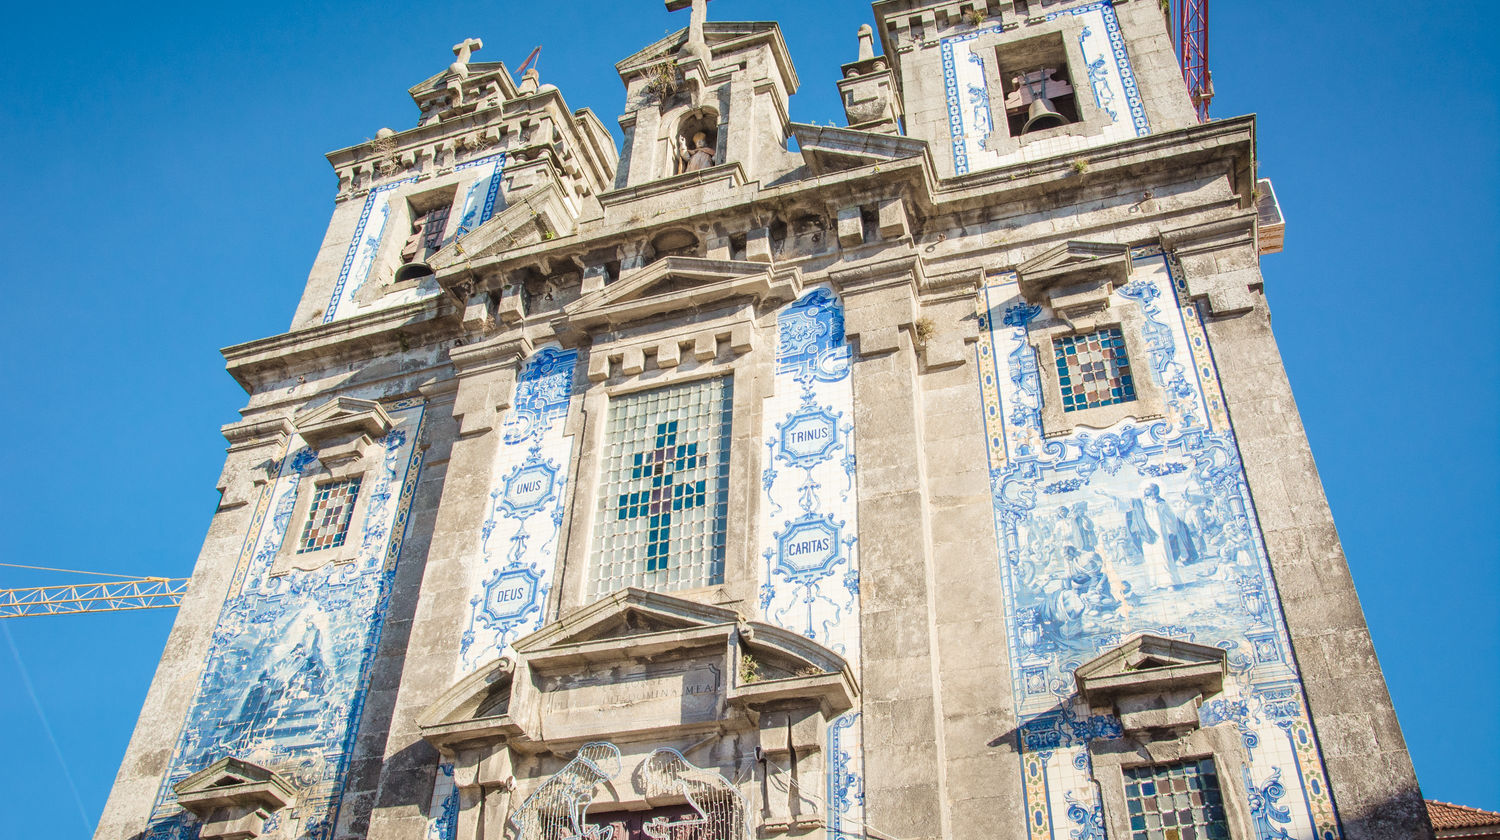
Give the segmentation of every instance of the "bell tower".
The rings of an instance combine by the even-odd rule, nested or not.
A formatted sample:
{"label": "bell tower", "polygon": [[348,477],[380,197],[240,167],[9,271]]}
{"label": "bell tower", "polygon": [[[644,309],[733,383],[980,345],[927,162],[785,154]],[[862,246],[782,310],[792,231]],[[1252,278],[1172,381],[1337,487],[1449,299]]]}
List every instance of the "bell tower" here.
{"label": "bell tower", "polygon": [[703,178],[718,175],[745,181],[768,181],[801,163],[796,155],[787,151],[788,100],[799,84],[778,25],[772,22],[707,22],[707,0],[666,0],[670,12],[690,8],[689,26],[660,40],[615,65],[626,87],[626,106],[620,122],[626,140],[615,185],[617,190],[675,177]]}
{"label": "bell tower", "polygon": [[874,4],[881,37],[907,106],[906,133],[929,142],[938,169],[946,175],[962,175],[1064,154],[1086,160],[1091,149],[1198,123],[1174,56],[1165,16],[1157,5],[1148,3],[1049,3],[1038,0],[968,0],[938,3],[888,0]]}

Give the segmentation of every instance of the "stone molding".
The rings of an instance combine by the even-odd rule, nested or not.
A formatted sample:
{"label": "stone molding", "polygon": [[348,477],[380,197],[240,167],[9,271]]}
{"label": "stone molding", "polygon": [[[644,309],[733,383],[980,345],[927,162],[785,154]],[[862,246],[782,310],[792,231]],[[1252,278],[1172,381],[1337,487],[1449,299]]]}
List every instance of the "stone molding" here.
{"label": "stone molding", "polygon": [[1259,256],[1256,241],[1257,213],[1254,209],[1238,211],[1228,218],[1160,231],[1161,246],[1177,258],[1191,298],[1206,298],[1210,314],[1231,315],[1244,313],[1255,306],[1259,297],[1251,291],[1264,285],[1259,270]]}
{"label": "stone molding", "polygon": [[259,765],[234,756],[227,756],[173,785],[178,804],[198,817],[202,823],[199,836],[205,840],[253,840],[263,834],[265,819],[296,802],[296,789],[279,775]]}
{"label": "stone molding", "polygon": [[1121,736],[1093,738],[1088,747],[1094,775],[1099,784],[1105,823],[1111,836],[1128,837],[1131,831],[1123,771],[1131,768],[1212,757],[1221,786],[1226,817],[1233,838],[1256,837],[1247,790],[1238,782],[1249,767],[1249,755],[1237,726],[1228,722],[1208,727],[1200,726],[1199,707],[1204,700],[1221,692],[1228,675],[1227,652],[1219,648],[1145,634],[1136,636],[1077,668],[1073,674],[1078,691],[1095,714],[1108,713],[1121,721]]}
{"label": "stone molding", "polygon": [[447,317],[460,310],[446,295],[395,306],[224,348],[221,352],[226,360],[226,369],[248,394],[255,394],[297,375],[328,370],[342,363],[353,363],[398,353],[412,346],[451,335],[453,328]]}
{"label": "stone molding", "polygon": [[[450,687],[417,718],[424,738],[446,755],[477,743],[500,743],[522,753],[565,753],[592,739],[608,738],[619,743],[655,741],[697,732],[754,728],[761,713],[796,703],[810,704],[829,720],[853,707],[861,690],[850,665],[838,654],[795,633],[765,623],[745,620],[738,612],[661,593],[627,587],[549,623],[513,644],[514,659],[497,659]],[[544,675],[588,675],[612,686],[619,666],[656,665],[669,660],[700,658],[720,668],[719,700],[708,719],[676,722],[635,718],[590,734],[548,735],[548,728],[562,728],[556,720],[544,725],[543,694],[561,689],[544,686]],[[740,657],[753,654],[776,663],[788,676],[747,682],[741,679]],[[626,697],[626,705],[650,700]]]}
{"label": "stone molding", "polygon": [[459,434],[463,436],[487,432],[499,425],[500,413],[511,406],[520,365],[534,350],[531,340],[517,328],[479,344],[469,345],[451,350],[450,356],[459,377],[453,412],[459,423]]}
{"label": "stone molding", "polygon": [[272,479],[294,431],[292,423],[282,416],[268,419],[244,420],[222,426],[220,431],[229,442],[227,458],[216,485],[221,494],[218,510],[222,511],[247,504],[258,488],[262,487]]}

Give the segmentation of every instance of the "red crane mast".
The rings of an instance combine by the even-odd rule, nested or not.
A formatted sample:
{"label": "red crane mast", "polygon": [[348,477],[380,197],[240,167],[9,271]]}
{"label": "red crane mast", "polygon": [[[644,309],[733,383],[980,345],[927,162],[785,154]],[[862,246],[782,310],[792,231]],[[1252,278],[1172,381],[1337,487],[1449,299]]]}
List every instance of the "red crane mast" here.
{"label": "red crane mast", "polygon": [[1208,66],[1209,55],[1208,22],[1208,0],[1171,0],[1163,5],[1168,6],[1169,24],[1187,88],[1200,121],[1206,121],[1208,117],[1208,108],[1213,96],[1212,76]]}

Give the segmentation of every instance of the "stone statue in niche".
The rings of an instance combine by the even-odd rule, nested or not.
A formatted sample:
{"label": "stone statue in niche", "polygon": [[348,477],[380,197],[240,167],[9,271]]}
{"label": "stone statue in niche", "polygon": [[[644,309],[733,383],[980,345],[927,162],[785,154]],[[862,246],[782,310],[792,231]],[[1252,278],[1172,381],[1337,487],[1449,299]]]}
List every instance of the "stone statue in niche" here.
{"label": "stone statue in niche", "polygon": [[676,153],[677,161],[677,174],[705,169],[716,164],[714,150],[706,132],[701,130],[692,133],[691,144],[686,138],[686,132],[677,138],[678,146]]}

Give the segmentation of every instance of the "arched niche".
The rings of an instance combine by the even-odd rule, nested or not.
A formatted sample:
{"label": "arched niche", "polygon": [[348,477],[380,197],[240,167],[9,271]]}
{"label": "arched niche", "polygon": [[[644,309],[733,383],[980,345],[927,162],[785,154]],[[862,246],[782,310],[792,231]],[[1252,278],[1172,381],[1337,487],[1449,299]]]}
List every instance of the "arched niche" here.
{"label": "arched niche", "polygon": [[719,116],[715,108],[703,107],[685,112],[674,121],[668,123],[673,127],[668,137],[670,168],[669,174],[674,175],[705,169],[724,162],[724,156],[719,141]]}
{"label": "arched niche", "polygon": [[690,231],[680,228],[672,228],[659,233],[650,240],[650,248],[648,256],[648,263],[668,256],[701,256],[701,244],[699,238]]}

